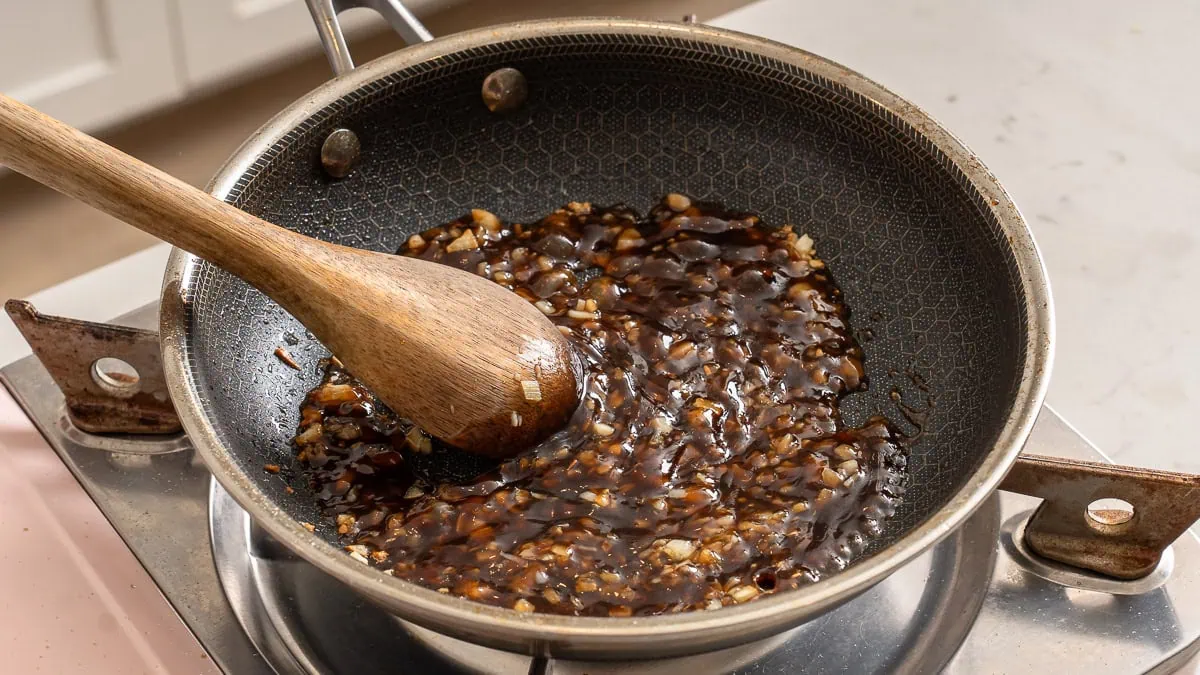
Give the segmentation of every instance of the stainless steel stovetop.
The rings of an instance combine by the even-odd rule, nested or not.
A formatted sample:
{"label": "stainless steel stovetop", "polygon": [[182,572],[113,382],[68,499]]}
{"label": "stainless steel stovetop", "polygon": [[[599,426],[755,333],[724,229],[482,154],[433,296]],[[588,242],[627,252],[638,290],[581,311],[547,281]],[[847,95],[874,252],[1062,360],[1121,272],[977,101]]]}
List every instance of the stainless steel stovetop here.
{"label": "stainless steel stovetop", "polygon": [[[1134,673],[1175,671],[1200,648],[1200,541],[1191,532],[1177,541],[1154,573],[1139,581],[1119,582],[1066,568],[1031,555],[1021,544],[1020,527],[1038,500],[1005,492],[995,496],[956,533],[862,596],[817,620],[762,642],[698,656],[649,662],[583,663],[506,653],[458,641],[395,619],[296,557],[259,530],[205,470],[184,438],[94,436],[74,428],[64,415],[62,395],[36,358],[30,357],[0,369],[0,378],[128,545],[215,662],[228,673],[533,673],[558,675],[616,673],[794,673],[798,672],[911,673]],[[1103,461],[1104,456],[1049,410],[1052,434],[1043,434],[1029,452]],[[153,328],[157,308],[148,305],[118,323]]]}

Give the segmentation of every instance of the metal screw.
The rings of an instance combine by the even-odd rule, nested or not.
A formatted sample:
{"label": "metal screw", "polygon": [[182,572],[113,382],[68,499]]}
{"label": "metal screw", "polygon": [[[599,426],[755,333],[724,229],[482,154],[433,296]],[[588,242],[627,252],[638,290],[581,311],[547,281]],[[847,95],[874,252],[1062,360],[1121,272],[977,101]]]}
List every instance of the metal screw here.
{"label": "metal screw", "polygon": [[343,178],[349,174],[359,158],[361,147],[357,135],[351,130],[342,128],[334,130],[325,140],[321,149],[321,163],[327,174],[335,178]]}
{"label": "metal screw", "polygon": [[498,113],[504,113],[512,111],[524,104],[528,97],[528,84],[524,75],[519,71],[513,68],[502,68],[491,73],[485,78],[482,88],[482,97],[485,104],[490,111]]}

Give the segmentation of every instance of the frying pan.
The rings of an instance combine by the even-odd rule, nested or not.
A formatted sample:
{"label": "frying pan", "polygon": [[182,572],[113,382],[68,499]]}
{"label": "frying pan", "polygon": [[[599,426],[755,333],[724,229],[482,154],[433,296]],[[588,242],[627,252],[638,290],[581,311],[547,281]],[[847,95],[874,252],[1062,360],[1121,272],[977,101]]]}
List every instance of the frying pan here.
{"label": "frying pan", "polygon": [[[897,417],[890,390],[899,386],[908,405],[933,406],[912,454],[906,501],[862,559],[822,583],[721,610],[646,618],[586,618],[524,614],[448,596],[390,577],[345,555],[329,527],[310,532],[301,523],[320,523],[314,495],[303,484],[262,471],[269,463],[301,473],[290,445],[302,398],[319,377],[315,363],[326,353],[295,320],[241,280],[179,250],[172,255],[163,291],[161,334],[166,375],[182,424],[214,475],[262,528],[298,555],[403,618],[476,643],[531,653],[593,658],[650,658],[719,648],[773,634],[823,613],[867,589],[953,530],[996,489],[1031,431],[1047,385],[1054,336],[1049,289],[1037,248],[1015,204],[976,157],[921,110],[853,71],[809,53],[758,38],[703,26],[592,18],[528,22],[473,30],[409,47],[352,70],[329,0],[311,3],[338,76],[278,114],[239,149],[210,184],[212,194],[267,220],[325,240],[392,252],[410,235],[480,207],[517,221],[542,215],[571,200],[647,206],[669,191],[761,213],[767,223],[793,223],[812,236],[845,294],[854,328],[874,336],[864,344],[871,389],[843,402],[851,424],[876,411]],[[484,78],[501,67],[517,68],[528,81],[528,100],[502,116],[487,110],[479,94]],[[361,146],[353,172],[337,179],[322,169],[321,147],[333,131],[345,128],[356,134]],[[291,342],[301,373],[281,365],[273,351]]]}

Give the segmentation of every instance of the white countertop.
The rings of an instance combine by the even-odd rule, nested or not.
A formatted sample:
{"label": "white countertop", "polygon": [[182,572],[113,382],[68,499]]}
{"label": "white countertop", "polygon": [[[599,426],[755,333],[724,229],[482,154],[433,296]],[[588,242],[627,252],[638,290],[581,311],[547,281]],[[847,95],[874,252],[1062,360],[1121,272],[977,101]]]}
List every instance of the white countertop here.
{"label": "white countertop", "polygon": [[1056,356],[1048,402],[1118,462],[1200,472],[1200,453],[1190,447],[1190,417],[1200,413],[1200,315],[1184,297],[1200,290],[1200,80],[1200,4],[1103,0],[1014,1],[948,0],[831,3],[808,0],[765,0],[723,17],[717,24],[793,44],[854,68],[927,110],[975,151],[1005,185],[1025,215],[1044,254],[1055,299],[1058,334]]}
{"label": "white countertop", "polygon": [[[1134,3],[1111,0],[1008,1],[960,0],[834,3],[805,0],[764,0],[718,19],[716,24],[797,45],[855,68],[926,109],[971,146],[1005,184],[1028,219],[1045,256],[1056,301],[1059,340],[1049,402],[1117,461],[1200,472],[1200,454],[1178,440],[1190,440],[1190,415],[1200,413],[1200,351],[1193,345],[1200,332],[1200,313],[1183,310],[1188,292],[1200,288],[1200,78],[1187,70],[1200,64],[1200,5],[1193,3]],[[104,321],[156,298],[167,248],[162,245],[33,296],[42,311]],[[10,323],[0,319],[0,364],[27,351]]]}

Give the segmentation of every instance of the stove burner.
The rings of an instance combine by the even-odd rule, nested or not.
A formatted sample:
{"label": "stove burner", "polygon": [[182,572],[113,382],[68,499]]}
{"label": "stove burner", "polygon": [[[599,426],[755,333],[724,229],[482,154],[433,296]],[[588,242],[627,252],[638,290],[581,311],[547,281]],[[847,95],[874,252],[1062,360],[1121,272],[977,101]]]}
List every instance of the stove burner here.
{"label": "stove burner", "polygon": [[634,663],[593,663],[536,659],[463,642],[399,620],[361,598],[339,582],[286,551],[251,523],[247,515],[214,480],[210,494],[210,523],[218,572],[238,620],[280,674],[385,672],[389,664],[405,663],[415,672],[496,674],[552,673],[556,675],[636,671],[650,675],[684,673],[784,673],[807,669],[863,673],[934,672],[943,667],[962,643],[983,600],[987,573],[991,570],[1000,523],[999,505],[994,498],[954,535],[855,600],[803,626],[759,642],[696,656]]}
{"label": "stove burner", "polygon": [[[1191,532],[1177,540],[1152,575],[1138,582],[1117,582],[1034,558],[1015,539],[1038,499],[1000,492],[958,532],[852,602],[801,627],[759,643],[688,658],[636,663],[585,663],[529,658],[455,640],[395,619],[291,554],[258,531],[227,494],[215,486],[183,437],[161,439],[161,447],[127,445],[124,437],[87,435],[63,420],[64,398],[44,367],[32,356],[0,369],[0,378],[32,420],[4,420],[13,429],[36,426],[112,524],[213,659],[225,672],[243,675],[397,672],[431,673],[486,672],[574,675],[611,673],[750,672],[763,675],[809,671],[925,673],[939,669],[952,675],[1000,672],[1037,674],[1172,672],[1200,649],[1200,540]],[[1106,458],[1050,409],[1044,409],[1026,451],[1102,462]],[[157,323],[153,304],[118,320],[125,325],[151,327]]]}

